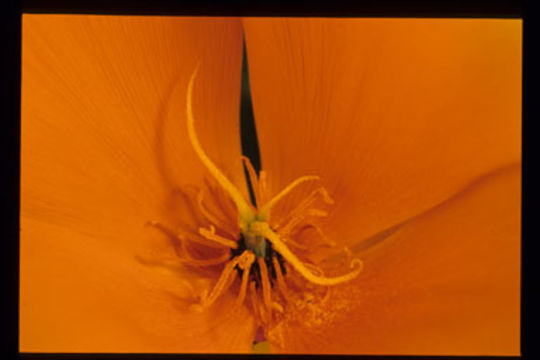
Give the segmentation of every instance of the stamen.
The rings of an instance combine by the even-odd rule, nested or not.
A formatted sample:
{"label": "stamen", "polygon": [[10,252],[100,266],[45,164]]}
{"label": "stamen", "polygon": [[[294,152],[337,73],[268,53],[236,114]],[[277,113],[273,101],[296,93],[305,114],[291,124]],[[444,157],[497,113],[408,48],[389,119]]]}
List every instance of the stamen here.
{"label": "stamen", "polygon": [[[221,209],[223,214],[236,214],[237,212],[236,206],[225,191],[220,187],[219,186],[211,188],[212,193],[217,201],[217,202]],[[234,219],[234,225],[237,226],[237,219]],[[207,179],[205,179],[208,185],[209,183]],[[229,224],[229,227],[231,227],[232,224]],[[234,231],[238,230],[235,227]],[[226,219],[229,220],[231,219]]]}
{"label": "stamen", "polygon": [[242,156],[242,159],[247,169],[249,176],[250,181],[252,186],[251,186],[254,194],[256,205],[261,206],[260,190],[259,181],[257,177],[256,172],[249,158],[245,156]]}
{"label": "stamen", "polygon": [[249,284],[250,301],[254,312],[254,315],[257,320],[262,322],[261,313],[260,315],[259,308],[260,303],[259,305],[258,297],[256,292],[255,283],[256,282],[252,281]]}
{"label": "stamen", "polygon": [[260,276],[262,281],[263,301],[266,308],[270,313],[271,307],[271,288],[268,275],[269,277],[268,271],[264,258],[258,256],[257,260],[259,265],[260,272]]}
{"label": "stamen", "polygon": [[229,231],[227,231],[228,227],[223,222],[208,211],[205,207],[203,203],[204,198],[204,194],[202,190],[201,189],[197,195],[197,204],[200,211],[207,220],[217,226],[221,229],[227,232],[227,233],[232,236],[233,236],[237,235],[233,233],[229,233]]}
{"label": "stamen", "polygon": [[199,233],[207,239],[234,249],[238,249],[238,244],[234,241],[226,238],[219,235],[215,234],[215,228],[212,224],[211,226],[210,224],[209,229],[202,228],[204,227],[199,228]]}
{"label": "stamen", "polygon": [[305,219],[305,215],[303,214],[298,214],[298,215],[290,217],[289,221],[282,227],[280,225],[282,224],[276,226],[277,231],[278,229],[278,234],[283,237],[291,233],[293,229]]}
{"label": "stamen", "polygon": [[192,284],[186,280],[184,279],[180,279],[180,282],[187,288],[191,295],[193,300],[196,300],[197,298],[197,294]]}
{"label": "stamen", "polygon": [[181,244],[180,244],[182,252],[176,251],[179,258],[179,261],[193,266],[202,267],[215,265],[226,262],[230,259],[230,253],[228,250],[220,256],[216,258],[210,259],[200,259],[194,258],[191,254],[190,250],[188,249],[186,241],[181,241]]}
{"label": "stamen", "polygon": [[[241,257],[238,264],[239,268],[243,270],[241,286],[240,291],[235,303],[235,307],[239,306],[243,303],[245,298],[248,281],[249,279],[251,266],[255,259],[255,255],[249,251],[245,251]],[[245,254],[247,256],[242,256]]]}
{"label": "stamen", "polygon": [[[318,276],[312,273],[288,248],[281,240],[278,234],[277,234],[271,230],[267,223],[259,222],[257,228],[257,232],[271,242],[275,250],[281,254],[306,280],[319,285],[325,285],[329,286],[349,281],[357,277],[362,270],[364,264],[358,259],[353,259],[350,265],[353,271],[344,275],[336,277],[330,277]],[[354,268],[356,264],[356,270]]]}
{"label": "stamen", "polygon": [[230,277],[235,275],[234,271],[234,267],[238,264],[239,257],[234,257],[230,262],[226,264],[216,284],[209,295],[204,297],[201,301],[201,306],[204,308],[209,306],[223,293],[228,290],[232,282],[229,281]]}
{"label": "stamen", "polygon": [[152,226],[163,232],[167,236],[172,240],[177,241],[183,246],[186,240],[191,241],[198,244],[214,248],[220,248],[221,246],[215,243],[206,241],[206,239],[198,239],[197,237],[191,236],[187,239],[181,235],[176,233],[170,229],[166,226],[156,221],[151,221],[146,223],[146,225]]}
{"label": "stamen", "polygon": [[260,318],[261,322],[266,325],[267,321],[266,313],[264,309],[264,308],[260,302],[259,299],[255,285],[256,285],[254,281],[253,281],[249,283],[250,291],[250,298],[253,308],[256,313]]}
{"label": "stamen", "polygon": [[259,213],[265,218],[267,217],[270,209],[280,200],[292,191],[296,187],[302,183],[308,181],[313,180],[317,180],[321,179],[317,176],[303,176],[291,182],[288,186],[275,196],[267,203],[263,206]]}
{"label": "stamen", "polygon": [[202,267],[211,266],[223,263],[228,261],[230,257],[230,255],[228,252],[216,258],[200,260],[199,259],[187,258],[189,259],[179,258],[180,262],[188,264],[193,266]]}
{"label": "stamen", "polygon": [[[187,125],[189,138],[193,148],[201,161],[220,185],[231,197],[237,207],[240,223],[252,221],[255,217],[255,213],[243,197],[240,192],[219,169],[206,154],[200,144],[194,128],[194,119],[192,111],[192,97],[194,81],[198,71],[198,65],[190,79],[187,90],[187,106],[186,110],[187,116]],[[242,228],[244,226],[240,224]]]}
{"label": "stamen", "polygon": [[288,289],[286,284],[285,283],[282,272],[281,271],[281,267],[277,258],[274,254],[272,260],[274,269],[275,269],[278,286],[279,289],[285,299],[288,299]]}
{"label": "stamen", "polygon": [[255,320],[256,325],[258,325],[262,323],[261,315],[260,315],[258,306],[257,295],[255,291],[255,284],[252,280],[252,282],[249,282],[249,296],[252,309]]}
{"label": "stamen", "polygon": [[313,228],[317,233],[320,237],[323,243],[320,246],[336,247],[338,245],[333,241],[332,241],[327,237],[319,226],[311,222],[307,222],[300,230],[300,231],[305,229],[308,228]]}
{"label": "stamen", "polygon": [[262,170],[259,173],[259,189],[261,205],[266,202],[268,197],[267,180],[267,175],[266,171]]}
{"label": "stamen", "polygon": [[[303,216],[304,218],[306,213],[313,216],[325,216],[328,214],[325,212],[320,212],[323,210],[317,210],[313,211],[313,209],[306,210],[316,199],[317,195],[320,194],[324,202],[330,205],[335,203],[333,201],[324,187],[320,187],[312,192],[298,205],[291,211],[288,218],[291,219],[297,218]],[[282,223],[277,225],[280,226],[284,224]]]}
{"label": "stamen", "polygon": [[[309,250],[309,247],[303,244],[301,244],[297,242],[290,237],[282,237],[283,242],[287,244],[287,245],[291,245],[291,246],[300,250],[305,251]],[[278,234],[281,236],[281,235],[279,232]]]}

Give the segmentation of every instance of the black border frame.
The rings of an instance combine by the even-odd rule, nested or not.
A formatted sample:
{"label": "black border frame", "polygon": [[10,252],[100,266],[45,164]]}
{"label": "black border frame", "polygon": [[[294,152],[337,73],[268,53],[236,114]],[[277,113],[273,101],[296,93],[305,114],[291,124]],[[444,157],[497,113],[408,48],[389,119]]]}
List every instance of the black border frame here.
{"label": "black border frame", "polygon": [[532,78],[536,76],[534,54],[531,48],[532,28],[534,24],[524,10],[530,10],[529,4],[524,1],[481,0],[457,1],[358,0],[353,2],[338,0],[322,2],[298,1],[253,2],[234,0],[226,2],[217,0],[191,1],[158,0],[154,1],[84,1],[66,0],[46,1],[28,0],[21,3],[9,0],[2,14],[3,46],[2,59],[4,95],[3,100],[5,118],[2,122],[1,140],[3,165],[2,212],[3,230],[1,258],[4,313],[2,319],[3,332],[1,349],[6,358],[37,359],[174,359],[180,358],[199,359],[294,358],[341,359],[347,358],[400,359],[493,359],[498,358],[511,359],[520,357],[466,356],[378,356],[364,355],[352,356],[254,355],[167,354],[19,353],[18,344],[19,280],[19,253],[20,133],[21,13],[63,13],[86,14],[135,15],[275,16],[322,17],[388,17],[431,18],[510,18],[523,19],[523,121],[522,136],[523,140],[522,175],[522,300],[521,305],[522,357],[534,359],[537,353],[534,327],[538,312],[535,304],[540,304],[537,287],[534,283],[533,267],[537,236],[533,236],[533,208],[537,199],[529,169],[532,163],[533,122]]}

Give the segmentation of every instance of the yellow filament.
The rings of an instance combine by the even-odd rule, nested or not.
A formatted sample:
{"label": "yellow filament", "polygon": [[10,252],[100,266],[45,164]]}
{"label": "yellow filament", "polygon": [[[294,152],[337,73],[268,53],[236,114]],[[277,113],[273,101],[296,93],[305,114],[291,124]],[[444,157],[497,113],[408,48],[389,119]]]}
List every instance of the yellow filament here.
{"label": "yellow filament", "polygon": [[302,229],[308,228],[312,228],[315,230],[322,240],[322,246],[336,247],[337,245],[336,243],[332,241],[327,237],[319,226],[313,223],[309,222],[310,223],[305,224]]}
{"label": "yellow filament", "polygon": [[183,249],[185,249],[185,242],[186,240],[202,245],[214,248],[221,248],[221,244],[217,244],[213,242],[208,242],[207,239],[202,240],[197,238],[198,237],[193,237],[185,238],[179,234],[177,234],[172,230],[160,223],[155,221],[151,221],[146,224],[156,228],[161,231],[170,238],[179,241]]}
{"label": "yellow filament", "polygon": [[[224,190],[219,187],[217,187],[213,192],[218,204],[222,211],[223,215],[230,214],[236,214],[237,210],[235,205],[228,195]],[[234,234],[234,237],[237,237],[238,233],[238,227],[237,229],[238,223],[237,218],[232,218],[225,216],[228,218],[226,219],[227,225],[225,230],[229,234]],[[231,224],[230,220],[234,220]]]}
{"label": "yellow filament", "polygon": [[305,217],[303,214],[299,214],[290,218],[289,222],[286,223],[284,227],[279,226],[275,227],[278,229],[278,234],[283,237],[287,235],[292,232],[293,229],[305,219]]}
{"label": "yellow filament", "polygon": [[258,297],[256,288],[255,287],[255,282],[250,282],[249,286],[250,294],[250,298],[253,309],[256,315],[262,323],[266,323],[267,322],[266,315],[259,301],[259,297]]}
{"label": "yellow filament", "polygon": [[190,258],[186,259],[184,259],[180,258],[179,261],[190,265],[201,267],[210,266],[220,264],[225,262],[230,259],[230,254],[228,253],[224,253],[224,254],[216,258],[203,260]]}
{"label": "yellow filament", "polygon": [[327,191],[324,187],[320,187],[314,191],[314,193],[317,192],[321,194],[324,202],[331,205],[335,203],[335,202],[330,196]]}
{"label": "yellow filament", "polygon": [[256,215],[250,206],[244,199],[240,192],[211,160],[202,148],[197,137],[194,126],[194,119],[192,111],[192,97],[194,81],[198,71],[198,66],[191,76],[187,90],[187,106],[186,110],[187,114],[187,125],[189,138],[192,145],[199,158],[223,189],[225,191],[230,195],[237,208],[240,221],[239,222],[242,228],[242,223],[252,221]]}
{"label": "yellow filament", "polygon": [[180,282],[187,288],[191,295],[193,300],[196,300],[198,296],[193,286],[190,282],[185,280],[186,279],[180,279]]}
{"label": "yellow filament", "polygon": [[234,273],[234,268],[237,264],[239,260],[239,257],[234,257],[230,262],[226,264],[216,284],[212,290],[209,296],[203,298],[200,304],[204,307],[209,307],[218,297],[228,289],[232,282],[229,281],[231,274],[234,276],[233,271]]}
{"label": "yellow filament", "polygon": [[220,228],[221,229],[225,231],[230,235],[235,236],[236,234],[229,233],[229,231],[227,231],[227,227],[223,222],[208,211],[205,207],[203,202],[204,198],[204,194],[202,190],[197,194],[197,204],[200,211],[205,218],[210,222],[214,224]]}
{"label": "yellow filament", "polygon": [[268,196],[267,186],[267,182],[266,178],[267,176],[266,171],[262,170],[259,173],[259,189],[261,205],[266,202],[266,200]]}
{"label": "yellow filament", "polygon": [[282,272],[281,271],[281,267],[278,261],[276,256],[274,255],[272,258],[273,265],[276,272],[276,276],[279,289],[285,299],[288,299],[288,289],[286,284],[285,283]]}
{"label": "yellow filament", "polygon": [[275,196],[262,207],[259,213],[264,217],[268,216],[269,210],[280,200],[292,191],[296,187],[302,183],[308,181],[321,179],[317,176],[302,176],[292,182],[287,186],[281,192]]}
{"label": "yellow filament", "polygon": [[[310,209],[306,212],[306,209],[316,200],[316,196],[319,194],[321,195],[324,202],[330,205],[334,203],[333,199],[328,195],[328,193],[324,187],[320,187],[311,193],[298,205],[293,209],[289,215],[289,219],[294,219],[301,218],[305,217],[305,212],[309,215],[316,216],[324,216],[328,215],[324,212],[320,212],[322,210]],[[284,224],[282,222],[279,227]],[[289,227],[292,228],[292,226]]]}
{"label": "yellow filament", "polygon": [[256,203],[259,207],[261,205],[260,190],[259,181],[257,177],[256,172],[249,158],[245,156],[242,156],[242,159],[247,169],[252,187]]}
{"label": "yellow filament", "polygon": [[210,225],[209,229],[202,228],[204,227],[199,228],[199,233],[207,239],[234,249],[238,248],[238,244],[234,241],[226,238],[219,235],[215,234],[215,227],[211,225]]}
{"label": "yellow filament", "polygon": [[244,301],[246,293],[247,286],[249,278],[251,266],[255,259],[255,257],[253,253],[249,251],[246,251],[242,254],[247,254],[245,257],[241,258],[238,265],[243,271],[240,291],[235,303],[235,307],[240,306]]}
{"label": "yellow filament", "polygon": [[307,211],[306,209],[306,214],[310,216],[317,217],[324,217],[328,215],[328,212],[323,210],[317,209],[308,209]]}
{"label": "yellow filament", "polygon": [[264,258],[258,256],[257,260],[259,265],[261,281],[262,281],[263,301],[266,308],[270,313],[271,307],[271,289],[268,275],[268,271]]}
{"label": "yellow filament", "polygon": [[349,281],[357,277],[362,270],[364,264],[358,259],[353,259],[350,265],[353,269],[356,264],[356,269],[344,275],[336,277],[330,277],[318,276],[312,273],[288,248],[281,240],[278,234],[277,234],[271,230],[267,223],[258,222],[257,231],[258,233],[268,239],[272,244],[275,250],[281,254],[293,267],[297,271],[307,280],[316,284],[329,286]]}

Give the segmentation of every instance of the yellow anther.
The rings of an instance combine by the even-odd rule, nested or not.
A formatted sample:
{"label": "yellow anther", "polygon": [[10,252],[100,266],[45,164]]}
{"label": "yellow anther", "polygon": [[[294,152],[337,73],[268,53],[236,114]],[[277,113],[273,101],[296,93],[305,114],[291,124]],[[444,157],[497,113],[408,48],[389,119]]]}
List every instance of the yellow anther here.
{"label": "yellow anther", "polygon": [[211,223],[212,223],[217,226],[221,229],[225,231],[230,235],[234,236],[237,235],[229,232],[231,231],[227,231],[228,229],[229,228],[225,225],[223,221],[222,221],[214,215],[205,207],[204,202],[204,194],[202,190],[200,190],[196,197],[198,209],[205,218]]}
{"label": "yellow anther", "polygon": [[250,272],[251,266],[255,259],[255,255],[249,251],[245,251],[241,256],[239,260],[238,265],[243,271],[240,291],[235,303],[235,307],[240,306],[244,301],[246,293]]}
{"label": "yellow anther", "polygon": [[275,204],[289,193],[296,187],[302,183],[308,181],[313,180],[317,180],[321,179],[317,176],[302,176],[292,182],[287,186],[281,192],[275,196],[262,207],[259,213],[263,218],[267,217],[270,210]]}
{"label": "yellow anther", "polygon": [[215,227],[211,224],[208,229],[203,228],[199,228],[199,233],[204,237],[207,239],[223,245],[234,249],[238,248],[238,244],[234,241],[221,236],[216,234],[215,231]]}
{"label": "yellow anther", "polygon": [[242,156],[242,159],[248,172],[249,178],[251,183],[251,187],[253,190],[253,192],[257,206],[261,206],[260,188],[259,183],[256,172],[249,158],[245,156]]}
{"label": "yellow anther", "polygon": [[221,248],[221,243],[210,242],[205,239],[200,239],[196,237],[192,236],[186,238],[181,235],[176,233],[172,230],[166,226],[160,223],[155,221],[147,222],[147,225],[155,227],[169,237],[172,241],[177,242],[181,245],[182,249],[185,249],[185,241],[190,241],[202,245],[214,248]]}
{"label": "yellow anther", "polygon": [[202,148],[197,137],[194,126],[194,119],[192,111],[192,97],[194,81],[198,71],[198,66],[191,76],[187,90],[187,106],[186,110],[187,114],[187,125],[189,138],[193,148],[201,161],[223,189],[223,190],[227,192],[237,207],[239,218],[243,220],[243,222],[248,222],[255,218],[255,213],[243,197],[240,192],[211,160]]}
{"label": "yellow anther", "polygon": [[208,296],[203,296],[203,298],[200,305],[204,308],[208,307],[223,293],[228,290],[228,289],[232,283],[229,279],[234,276],[234,268],[237,264],[239,260],[239,257],[234,257],[230,262],[226,264],[224,269],[221,274],[216,284]]}
{"label": "yellow anther", "polygon": [[238,263],[239,268],[243,270],[248,270],[251,266],[255,259],[255,256],[251,251],[247,250],[243,252],[239,258]]}
{"label": "yellow anther", "polygon": [[271,288],[269,280],[269,276],[268,271],[264,258],[258,257],[257,259],[259,266],[261,282],[262,282],[263,301],[266,308],[269,313],[271,310]]}

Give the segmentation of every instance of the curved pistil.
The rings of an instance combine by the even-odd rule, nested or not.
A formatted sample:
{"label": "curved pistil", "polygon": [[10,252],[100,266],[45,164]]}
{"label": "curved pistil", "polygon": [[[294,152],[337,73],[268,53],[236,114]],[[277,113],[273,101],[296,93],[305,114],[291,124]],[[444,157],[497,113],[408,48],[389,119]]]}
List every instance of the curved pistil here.
{"label": "curved pistil", "polygon": [[250,206],[244,199],[240,192],[210,159],[202,148],[197,137],[194,126],[194,119],[192,111],[192,97],[194,81],[198,71],[198,65],[190,79],[187,90],[187,121],[188,135],[191,143],[200,160],[224,190],[228,193],[238,209],[239,220],[239,224],[241,228],[247,223],[251,221],[255,218],[255,213]]}

